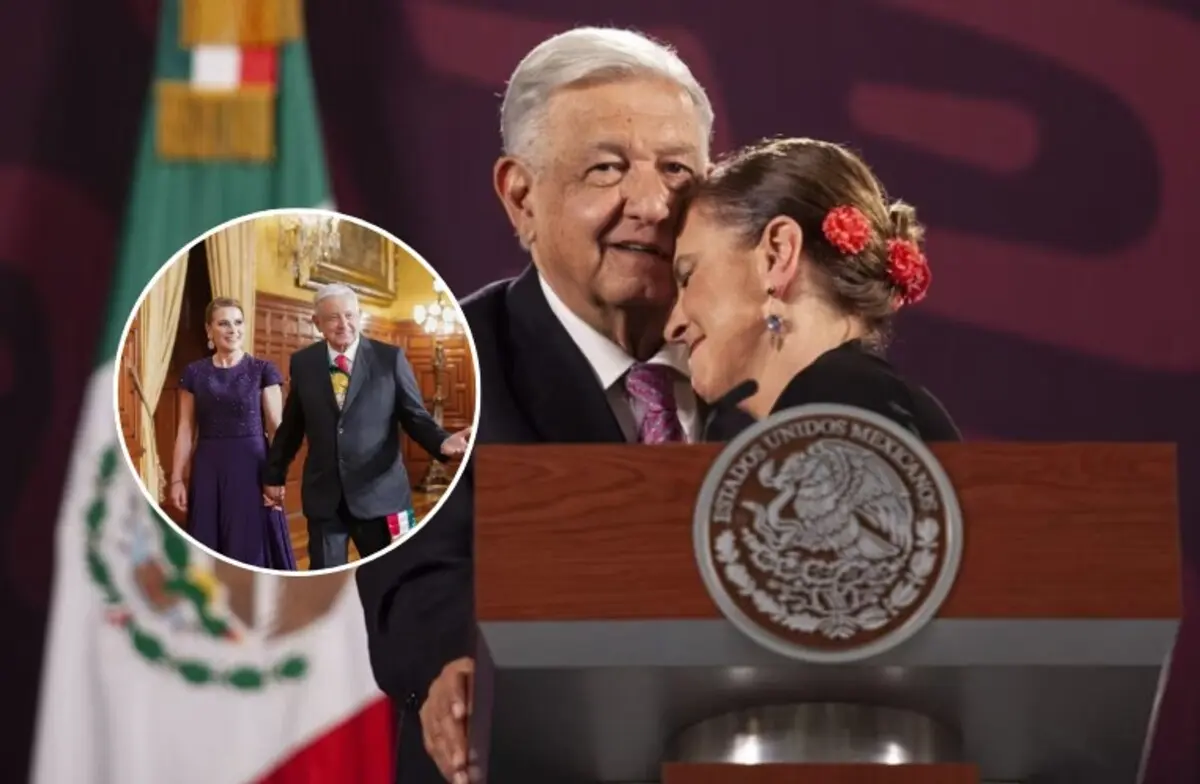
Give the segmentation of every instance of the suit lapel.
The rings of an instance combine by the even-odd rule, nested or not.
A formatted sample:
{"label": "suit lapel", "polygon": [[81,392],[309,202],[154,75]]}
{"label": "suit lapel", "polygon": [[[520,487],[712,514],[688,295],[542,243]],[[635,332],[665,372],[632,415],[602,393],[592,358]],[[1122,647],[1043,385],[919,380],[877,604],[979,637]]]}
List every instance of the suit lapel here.
{"label": "suit lapel", "polygon": [[363,387],[372,371],[373,361],[373,353],[370,347],[370,342],[365,338],[360,338],[359,344],[351,370],[349,384],[346,394],[342,411],[348,410]]}
{"label": "suit lapel", "polygon": [[506,295],[510,352],[513,357],[510,382],[516,400],[542,440],[549,443],[572,443],[623,442],[625,438],[590,364],[551,309],[544,296],[536,271],[531,265],[510,286]]}

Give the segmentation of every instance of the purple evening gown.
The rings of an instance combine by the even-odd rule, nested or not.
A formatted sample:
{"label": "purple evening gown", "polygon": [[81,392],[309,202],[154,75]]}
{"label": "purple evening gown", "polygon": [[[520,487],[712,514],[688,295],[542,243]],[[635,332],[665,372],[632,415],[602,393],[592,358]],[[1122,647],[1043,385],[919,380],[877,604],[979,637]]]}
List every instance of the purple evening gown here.
{"label": "purple evening gown", "polygon": [[267,444],[263,423],[261,400],[261,389],[284,383],[280,371],[270,362],[247,355],[231,368],[217,368],[209,357],[187,365],[180,384],[194,396],[197,441],[192,463],[188,497],[187,530],[197,541],[239,562],[281,571],[297,570],[286,518],[284,511],[263,506],[260,472],[266,456]]}

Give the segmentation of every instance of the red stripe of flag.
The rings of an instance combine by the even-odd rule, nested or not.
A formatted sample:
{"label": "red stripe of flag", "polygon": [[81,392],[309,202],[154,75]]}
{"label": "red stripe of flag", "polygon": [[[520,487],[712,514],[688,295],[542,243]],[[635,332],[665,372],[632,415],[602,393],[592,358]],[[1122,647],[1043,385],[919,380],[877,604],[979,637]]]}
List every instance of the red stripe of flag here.
{"label": "red stripe of flag", "polygon": [[254,48],[242,48],[241,53],[241,66],[240,83],[243,85],[272,86],[276,85],[277,79],[278,50],[274,47],[256,47]]}
{"label": "red stripe of flag", "polygon": [[323,784],[328,781],[342,784],[394,784],[393,748],[397,733],[391,701],[382,697],[297,751],[266,775],[258,779],[255,784]]}

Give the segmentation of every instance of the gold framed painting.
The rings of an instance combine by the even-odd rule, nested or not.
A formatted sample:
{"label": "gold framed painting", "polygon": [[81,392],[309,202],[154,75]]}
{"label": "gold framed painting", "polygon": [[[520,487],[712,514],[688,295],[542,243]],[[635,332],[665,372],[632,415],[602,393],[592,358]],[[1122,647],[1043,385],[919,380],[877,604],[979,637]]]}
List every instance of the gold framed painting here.
{"label": "gold framed painting", "polygon": [[352,222],[342,220],[337,225],[339,248],[336,253],[308,260],[296,266],[296,284],[312,290],[331,283],[340,283],[348,286],[365,299],[381,305],[389,305],[395,301],[397,295],[396,274],[398,247],[384,236]]}

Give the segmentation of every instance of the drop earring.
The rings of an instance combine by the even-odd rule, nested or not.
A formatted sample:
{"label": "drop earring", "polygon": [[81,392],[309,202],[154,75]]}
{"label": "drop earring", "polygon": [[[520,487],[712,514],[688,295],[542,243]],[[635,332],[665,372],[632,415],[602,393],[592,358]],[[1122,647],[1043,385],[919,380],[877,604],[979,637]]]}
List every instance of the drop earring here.
{"label": "drop earring", "polygon": [[206,344],[209,351],[210,350],[214,350],[215,348],[214,342],[210,339],[208,339]]}
{"label": "drop earring", "polygon": [[[765,320],[767,329],[770,334],[770,339],[772,347],[776,350],[780,349],[782,344],[784,331],[784,323],[781,317],[776,314],[772,313],[767,315]],[[772,286],[767,289],[767,293],[768,297],[773,297],[776,289]]]}

